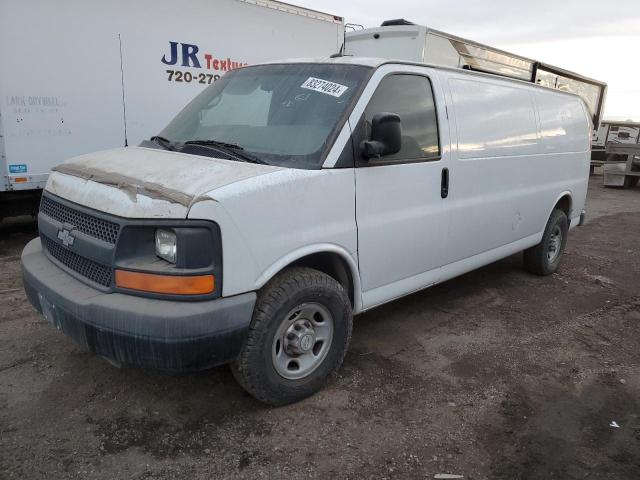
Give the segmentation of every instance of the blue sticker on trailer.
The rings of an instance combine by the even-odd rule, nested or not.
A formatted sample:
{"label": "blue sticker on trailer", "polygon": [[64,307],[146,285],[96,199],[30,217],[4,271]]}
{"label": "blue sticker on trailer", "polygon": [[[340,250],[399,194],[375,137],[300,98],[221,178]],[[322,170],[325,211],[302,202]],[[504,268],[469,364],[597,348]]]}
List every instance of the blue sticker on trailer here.
{"label": "blue sticker on trailer", "polygon": [[27,165],[25,164],[10,164],[9,167],[9,173],[13,174],[26,173],[27,171]]}

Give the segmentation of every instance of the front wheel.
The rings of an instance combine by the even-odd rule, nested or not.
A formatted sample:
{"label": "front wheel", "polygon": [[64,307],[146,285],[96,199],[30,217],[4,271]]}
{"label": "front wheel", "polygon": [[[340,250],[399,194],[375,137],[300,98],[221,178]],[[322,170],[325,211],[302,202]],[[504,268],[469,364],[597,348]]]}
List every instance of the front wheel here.
{"label": "front wheel", "polygon": [[260,401],[275,406],[288,404],[302,399],[320,390],[329,375],[340,367],[346,353],[352,332],[352,311],[350,302],[342,286],[330,276],[313,269],[296,267],[282,271],[259,292],[247,338],[239,356],[231,365],[234,376],[243,388]]}
{"label": "front wheel", "polygon": [[558,268],[566,243],[568,231],[568,220],[566,214],[561,210],[555,209],[552,213],[548,221],[541,241],[539,244],[524,251],[524,264],[526,269],[532,273],[543,276],[555,273]]}

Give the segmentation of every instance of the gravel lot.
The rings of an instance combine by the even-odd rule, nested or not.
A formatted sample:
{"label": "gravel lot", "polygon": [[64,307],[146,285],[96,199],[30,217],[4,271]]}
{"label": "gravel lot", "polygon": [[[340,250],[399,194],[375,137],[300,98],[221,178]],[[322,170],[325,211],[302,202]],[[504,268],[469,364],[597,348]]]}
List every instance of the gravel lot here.
{"label": "gravel lot", "polygon": [[590,184],[587,225],[572,232],[559,273],[543,279],[524,272],[518,255],[356,317],[351,349],[341,370],[321,393],[293,406],[275,409],[262,406],[238,388],[226,366],[201,373],[178,376],[134,369],[116,369],[101,359],[79,351],[30,307],[21,288],[20,251],[36,233],[32,222],[15,221],[0,228],[0,478],[191,479],[232,478],[432,478],[439,473],[460,474],[466,479],[640,479],[640,188],[621,190],[603,189],[601,176],[593,176]]}

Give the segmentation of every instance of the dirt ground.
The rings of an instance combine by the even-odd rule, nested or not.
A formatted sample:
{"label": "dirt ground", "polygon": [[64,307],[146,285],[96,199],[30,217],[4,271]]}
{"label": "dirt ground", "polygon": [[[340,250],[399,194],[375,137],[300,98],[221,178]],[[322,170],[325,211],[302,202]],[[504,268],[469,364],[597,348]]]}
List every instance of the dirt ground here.
{"label": "dirt ground", "polygon": [[544,279],[525,273],[518,255],[356,317],[351,349],[343,367],[322,392],[296,405],[274,409],[261,406],[238,387],[227,368],[179,376],[135,369],[116,369],[101,359],[78,351],[68,339],[54,329],[29,306],[21,289],[20,252],[26,242],[37,234],[32,222],[13,222],[0,228],[0,478],[174,479],[253,478],[432,478],[438,473],[461,474],[467,479],[640,479],[640,188],[621,190],[603,189],[601,176],[593,176],[590,184],[587,225],[572,231],[560,272]]}

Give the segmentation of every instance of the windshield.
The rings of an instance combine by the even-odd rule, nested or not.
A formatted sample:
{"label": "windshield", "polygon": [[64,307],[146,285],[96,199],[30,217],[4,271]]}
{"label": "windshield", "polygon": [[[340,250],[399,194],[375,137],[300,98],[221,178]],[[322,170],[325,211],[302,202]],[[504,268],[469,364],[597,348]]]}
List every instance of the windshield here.
{"label": "windshield", "polygon": [[[318,64],[300,64],[263,65],[243,68],[229,72],[189,103],[159,135],[173,144],[183,144],[187,142],[221,142],[239,148],[265,163],[287,167],[311,169],[320,168],[330,146],[371,70],[367,67],[354,65]],[[197,154],[204,154],[202,147]],[[213,149],[209,155],[216,156]]]}

